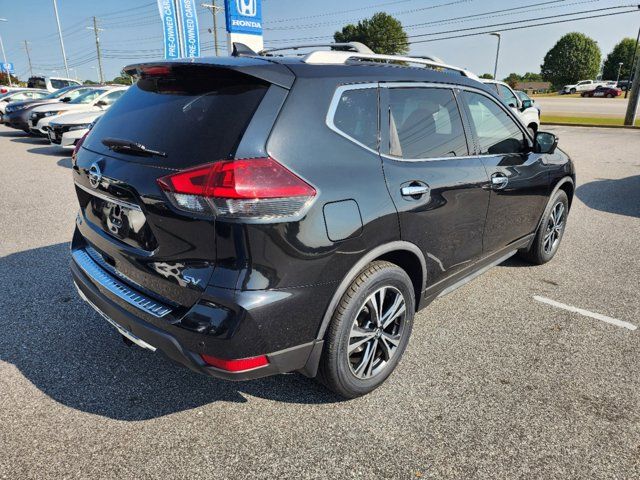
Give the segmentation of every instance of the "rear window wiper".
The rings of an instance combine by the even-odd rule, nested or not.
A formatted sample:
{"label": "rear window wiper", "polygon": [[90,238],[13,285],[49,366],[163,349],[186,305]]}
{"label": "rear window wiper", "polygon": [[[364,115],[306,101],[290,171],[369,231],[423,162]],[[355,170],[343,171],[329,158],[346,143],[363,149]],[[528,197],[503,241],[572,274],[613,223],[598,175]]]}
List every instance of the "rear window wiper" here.
{"label": "rear window wiper", "polygon": [[100,142],[114,152],[125,152],[134,155],[143,155],[154,156],[167,157],[167,153],[160,151],[151,149],[142,144],[128,140],[112,138],[106,138]]}

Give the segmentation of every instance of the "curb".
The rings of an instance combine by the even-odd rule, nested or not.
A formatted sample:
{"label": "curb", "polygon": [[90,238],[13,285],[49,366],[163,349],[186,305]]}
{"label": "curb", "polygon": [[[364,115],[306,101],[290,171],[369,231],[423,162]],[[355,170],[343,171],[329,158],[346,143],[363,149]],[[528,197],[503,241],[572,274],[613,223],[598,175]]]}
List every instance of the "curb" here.
{"label": "curb", "polygon": [[613,125],[591,124],[582,124],[562,122],[541,122],[541,125],[546,126],[560,126],[577,127],[600,128],[619,129],[640,130],[640,126]]}

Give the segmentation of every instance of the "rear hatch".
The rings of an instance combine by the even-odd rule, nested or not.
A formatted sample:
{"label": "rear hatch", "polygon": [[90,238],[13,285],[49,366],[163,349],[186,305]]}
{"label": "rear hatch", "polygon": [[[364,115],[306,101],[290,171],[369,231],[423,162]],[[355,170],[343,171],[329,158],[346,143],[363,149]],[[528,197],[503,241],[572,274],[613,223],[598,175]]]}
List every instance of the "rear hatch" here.
{"label": "rear hatch", "polygon": [[[78,226],[82,239],[79,243],[99,264],[139,290],[168,304],[189,307],[199,299],[213,272],[216,261],[215,218],[185,213],[173,208],[159,186],[158,178],[205,163],[233,158],[238,144],[270,85],[270,77],[284,78],[283,66],[256,59],[227,59],[225,65],[217,64],[168,63],[135,66],[141,77],[98,121],[74,158],[74,177],[81,210]],[[141,152],[115,146],[122,142],[144,146],[149,151]]]}

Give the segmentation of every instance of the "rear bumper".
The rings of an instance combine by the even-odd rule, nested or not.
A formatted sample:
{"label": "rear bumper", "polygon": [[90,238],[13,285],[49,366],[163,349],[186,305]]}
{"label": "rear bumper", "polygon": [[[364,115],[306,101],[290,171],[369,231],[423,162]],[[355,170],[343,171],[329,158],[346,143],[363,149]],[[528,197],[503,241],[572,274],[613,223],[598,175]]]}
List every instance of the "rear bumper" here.
{"label": "rear bumper", "polygon": [[[248,322],[246,317],[251,317],[251,312],[245,312],[242,319],[243,326],[236,325],[233,331],[221,338],[215,338],[208,334],[188,330],[181,324],[181,320],[172,316],[155,317],[144,312],[134,313],[135,309],[105,288],[103,279],[97,278],[86,271],[73,259],[71,266],[72,275],[80,296],[103,316],[134,337],[159,350],[174,361],[202,374],[228,380],[250,380],[275,374],[299,371],[309,376],[315,376],[318,361],[322,348],[322,342],[312,338],[308,341],[291,347],[271,352],[259,350],[271,343],[268,328],[255,318]],[[258,354],[267,356],[269,364],[264,366],[239,372],[231,372],[207,365],[199,355],[204,353],[225,359],[243,358]],[[270,314],[275,315],[282,309],[282,305],[278,305]],[[101,275],[105,275],[113,280],[118,281],[103,271]],[[302,317],[298,320],[303,323],[306,319]],[[311,311],[305,314],[311,317]],[[236,347],[239,354],[234,354]],[[195,310],[198,305],[190,310]]]}

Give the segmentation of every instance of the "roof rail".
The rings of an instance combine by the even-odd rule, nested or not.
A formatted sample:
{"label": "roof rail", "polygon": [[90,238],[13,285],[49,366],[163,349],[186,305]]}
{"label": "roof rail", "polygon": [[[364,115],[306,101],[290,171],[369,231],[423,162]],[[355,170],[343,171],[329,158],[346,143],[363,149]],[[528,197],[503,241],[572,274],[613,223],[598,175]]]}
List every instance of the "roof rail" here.
{"label": "roof rail", "polygon": [[478,81],[477,75],[463,68],[446,64],[440,61],[435,57],[417,57],[375,54],[370,54],[339,51],[315,51],[304,56],[303,61],[308,64],[346,64],[350,59],[363,60],[383,60],[389,62],[398,62],[419,64],[458,72],[462,75]]}
{"label": "roof rail", "polygon": [[258,54],[263,56],[271,54],[273,52],[291,50],[296,50],[306,48],[313,48],[326,47],[348,49],[353,52],[365,54],[373,54],[373,51],[365,45],[359,42],[346,42],[342,43],[311,44],[296,45],[292,45],[275,48],[261,50]]}

